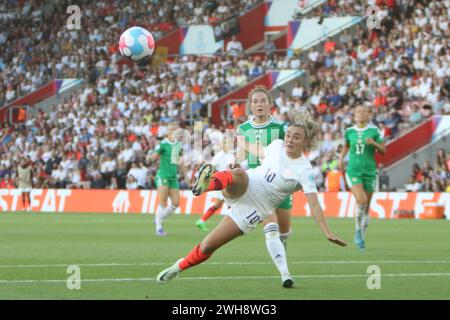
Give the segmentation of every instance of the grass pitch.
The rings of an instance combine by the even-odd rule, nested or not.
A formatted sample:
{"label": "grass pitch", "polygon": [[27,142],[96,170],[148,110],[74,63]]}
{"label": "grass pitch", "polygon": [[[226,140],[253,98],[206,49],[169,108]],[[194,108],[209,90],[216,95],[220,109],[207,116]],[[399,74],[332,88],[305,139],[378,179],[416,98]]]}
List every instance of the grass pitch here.
{"label": "grass pitch", "polygon": [[[0,299],[149,299],[153,300],[172,299],[324,299],[450,299],[450,221],[386,220],[371,220],[368,232],[366,252],[359,251],[352,242],[354,224],[352,219],[328,219],[334,233],[349,242],[349,247],[342,248],[326,241],[312,218],[293,218],[293,230],[287,249],[289,268],[296,281],[294,289],[282,289],[278,273],[266,250],[262,228],[235,240],[216,252],[207,262],[184,272],[170,283],[162,285],[156,283],[155,278],[159,272],[190,251],[206,235],[193,225],[199,216],[171,216],[166,223],[167,238],[154,235],[153,215],[0,213]],[[67,284],[69,265],[79,265],[82,288],[69,290]],[[368,289],[367,285],[370,274],[366,271],[370,265],[377,265],[381,271],[381,289]],[[222,217],[214,215],[207,224],[211,229]]]}

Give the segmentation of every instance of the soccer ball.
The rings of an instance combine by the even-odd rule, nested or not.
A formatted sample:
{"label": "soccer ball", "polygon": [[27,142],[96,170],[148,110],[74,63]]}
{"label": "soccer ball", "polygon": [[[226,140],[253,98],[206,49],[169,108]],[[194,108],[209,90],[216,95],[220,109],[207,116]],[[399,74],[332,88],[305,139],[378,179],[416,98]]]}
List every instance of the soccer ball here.
{"label": "soccer ball", "polygon": [[153,36],[149,31],[141,27],[131,27],[122,33],[119,42],[119,48],[120,52],[123,56],[132,60],[132,61],[139,62],[144,61],[150,58],[153,53],[155,48],[155,44]]}

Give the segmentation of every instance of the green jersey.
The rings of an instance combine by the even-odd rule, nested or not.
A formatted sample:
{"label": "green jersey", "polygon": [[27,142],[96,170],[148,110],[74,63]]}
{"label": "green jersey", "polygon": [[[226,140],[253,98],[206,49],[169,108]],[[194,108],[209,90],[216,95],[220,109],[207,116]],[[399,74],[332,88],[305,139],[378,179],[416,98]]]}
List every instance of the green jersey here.
{"label": "green jersey", "polygon": [[348,128],[345,132],[345,140],[348,147],[349,145],[349,160],[347,168],[348,175],[358,175],[375,176],[377,173],[377,169],[375,159],[375,152],[376,150],[374,146],[366,143],[366,138],[371,138],[378,143],[383,143],[384,141],[380,132],[376,126],[372,125],[368,125],[364,128],[358,128],[355,126]]}
{"label": "green jersey", "polygon": [[[272,117],[265,123],[260,125],[253,123],[253,118],[241,124],[238,128],[238,134],[246,137],[246,142],[253,143],[263,148],[270,144],[273,140],[280,139],[284,139],[285,133],[286,132],[287,124],[280,121]],[[258,157],[248,153],[246,153],[246,158],[248,161],[248,168],[254,168],[260,165],[262,163]]]}
{"label": "green jersey", "polygon": [[155,148],[155,152],[160,155],[160,161],[159,168],[157,172],[157,176],[161,178],[177,178],[177,171],[180,159],[181,145],[179,142],[171,142],[165,139]]}

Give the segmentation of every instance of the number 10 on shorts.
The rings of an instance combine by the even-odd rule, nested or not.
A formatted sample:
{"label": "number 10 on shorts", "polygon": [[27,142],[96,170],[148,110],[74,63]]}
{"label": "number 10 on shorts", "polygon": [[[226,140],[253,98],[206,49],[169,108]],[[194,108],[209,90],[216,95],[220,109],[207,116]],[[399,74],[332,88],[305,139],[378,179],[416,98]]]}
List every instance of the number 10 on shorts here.
{"label": "number 10 on shorts", "polygon": [[255,209],[252,213],[247,216],[246,217],[246,218],[249,222],[251,224],[259,223],[261,221],[261,217],[258,215],[256,210]]}

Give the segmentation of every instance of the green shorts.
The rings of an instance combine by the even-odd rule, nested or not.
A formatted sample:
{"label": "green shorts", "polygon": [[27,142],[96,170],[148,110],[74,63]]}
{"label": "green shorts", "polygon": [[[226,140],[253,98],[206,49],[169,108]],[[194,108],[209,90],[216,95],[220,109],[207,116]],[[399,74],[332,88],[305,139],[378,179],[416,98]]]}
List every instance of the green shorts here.
{"label": "green shorts", "polygon": [[157,175],[155,179],[156,185],[157,187],[164,186],[168,186],[170,190],[171,189],[179,189],[179,183],[177,179],[175,178],[162,178],[158,176]]}
{"label": "green shorts", "polygon": [[375,191],[377,176],[369,176],[361,174],[355,174],[346,172],[345,176],[346,182],[348,186],[350,188],[354,185],[359,184],[363,184],[363,189],[368,192],[373,192]]}
{"label": "green shorts", "polygon": [[291,194],[281,202],[279,206],[276,208],[283,209],[292,209],[293,203],[293,198],[292,194]]}

